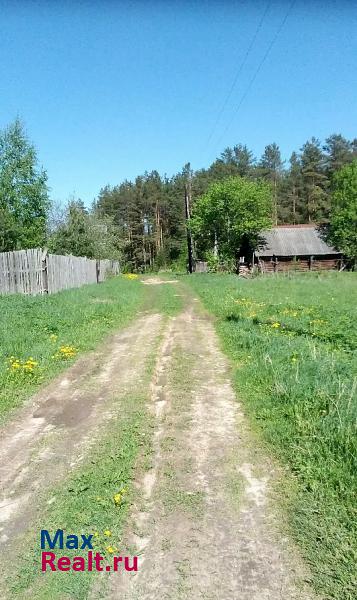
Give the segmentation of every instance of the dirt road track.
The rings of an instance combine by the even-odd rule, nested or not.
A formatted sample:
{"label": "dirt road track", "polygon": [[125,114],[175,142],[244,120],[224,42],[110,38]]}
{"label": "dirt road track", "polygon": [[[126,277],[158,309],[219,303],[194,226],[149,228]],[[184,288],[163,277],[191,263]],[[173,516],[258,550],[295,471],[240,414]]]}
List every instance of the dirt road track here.
{"label": "dirt road track", "polygon": [[167,320],[158,314],[148,314],[139,318],[133,325],[113,337],[97,351],[81,359],[19,412],[3,433],[0,443],[1,500],[0,505],[0,558],[39,514],[35,496],[40,488],[49,489],[81,461],[103,426],[120,409],[120,399],[142,380],[148,360],[157,347],[158,336],[162,334],[162,342],[157,354],[148,407],[154,423],[151,465],[149,469],[138,466],[135,499],[127,525],[121,553],[139,554],[139,573],[102,574],[93,587],[89,598],[108,598],[131,600],[308,600],[316,597],[301,585],[304,573],[289,543],[279,532],[276,513],[269,496],[270,482],[274,475],[269,461],[256,456],[248,425],[231,386],[228,363],[220,348],[212,322],[204,313],[198,301],[187,296],[185,309],[177,316]]}
{"label": "dirt road track", "polygon": [[49,489],[81,461],[90,446],[100,434],[101,427],[120,407],[120,399],[140,381],[146,367],[146,361],[152,352],[162,321],[160,315],[152,314],[138,319],[135,324],[111,338],[96,351],[80,359],[67,371],[48,386],[17,414],[15,420],[2,431],[0,442],[0,559],[2,549],[6,552],[8,545],[14,546],[16,540],[27,528],[31,520],[40,510],[35,498],[39,490]]}
{"label": "dirt road track", "polygon": [[306,600],[313,597],[297,583],[302,574],[286,540],[279,537],[276,518],[269,502],[268,491],[271,468],[267,462],[258,468],[250,444],[245,420],[231,386],[227,362],[221,351],[211,321],[197,308],[197,302],[169,323],[157,361],[152,388],[150,409],[155,417],[154,454],[152,467],[137,480],[137,501],[127,531],[127,547],[141,556],[138,574],[129,573],[113,574],[108,597],[129,600],[179,599],[240,600]]}

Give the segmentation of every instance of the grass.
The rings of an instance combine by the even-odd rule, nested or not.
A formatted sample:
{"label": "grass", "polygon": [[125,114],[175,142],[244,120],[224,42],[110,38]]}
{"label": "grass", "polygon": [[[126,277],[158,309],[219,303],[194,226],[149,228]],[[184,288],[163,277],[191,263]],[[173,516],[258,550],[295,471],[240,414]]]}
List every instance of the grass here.
{"label": "grass", "polygon": [[138,281],[131,281],[119,276],[100,285],[90,285],[48,296],[25,297],[20,295],[0,296],[1,319],[0,324],[0,419],[4,419],[5,415],[14,408],[18,406],[42,384],[50,380],[74,361],[78,355],[94,348],[107,333],[123,326],[136,315],[144,299],[144,286]]}
{"label": "grass", "polygon": [[167,512],[176,512],[179,510],[193,514],[196,519],[200,519],[204,513],[204,497],[203,492],[198,491],[196,492],[190,492],[178,489],[173,489],[173,485],[165,490],[166,492],[163,499],[163,503]]}
{"label": "grass", "polygon": [[48,296],[29,297],[20,295],[0,296],[0,309],[2,317],[0,321],[0,423],[4,420],[11,410],[17,407],[41,385],[49,381],[66,368],[81,354],[94,348],[109,332],[120,329],[136,316],[140,309],[159,312],[166,315],[173,315],[181,308],[182,302],[174,284],[145,286],[137,279],[131,280],[124,276],[112,279],[100,285],[90,285]]}
{"label": "grass", "polygon": [[[145,285],[145,301],[144,308],[147,310],[152,310],[167,315],[172,316],[178,313],[183,307],[182,292],[179,284],[173,284],[165,283],[160,285]],[[160,274],[160,279],[165,280],[171,280],[176,279],[168,274]],[[144,276],[142,280],[146,280]]]}
{"label": "grass", "polygon": [[[45,528],[53,534],[58,529],[63,529],[66,534],[94,534],[93,552],[99,551],[105,559],[104,564],[112,564],[112,555],[127,555],[119,545],[132,493],[132,481],[134,474],[134,467],[139,450],[149,442],[148,423],[145,407],[145,394],[131,395],[125,399],[125,409],[117,419],[108,426],[105,436],[86,458],[85,463],[72,474],[60,485],[50,491],[50,495],[56,500],[48,506],[46,497],[41,498],[43,509],[40,522],[32,526],[32,532],[24,542],[25,551],[16,567],[16,576],[12,573],[7,582],[13,598],[30,597],[39,600],[74,598],[79,600],[87,598],[96,573],[80,572],[53,572],[41,574],[40,555],[40,530]],[[56,549],[56,556],[86,556],[88,550],[65,550],[61,551]]]}
{"label": "grass", "polygon": [[[8,588],[13,597],[31,597],[37,600],[75,598],[79,600],[87,598],[95,575],[87,572],[62,572],[40,574],[40,550],[39,533],[44,527],[53,533],[58,529],[78,535],[96,533],[94,551],[100,551],[111,564],[112,554],[120,554],[120,543],[128,509],[132,498],[132,482],[138,454],[150,461],[151,443],[151,418],[146,409],[147,394],[155,362],[154,351],[147,364],[145,380],[138,382],[135,392],[121,401],[122,407],[118,414],[106,427],[105,433],[79,466],[59,485],[40,494],[36,501],[41,507],[41,519],[33,525],[22,541],[23,552],[16,564],[9,565]],[[135,278],[119,277],[100,285],[88,286],[47,297],[8,296],[0,298],[0,305],[4,318],[0,325],[1,338],[0,373],[0,413],[4,417],[36,390],[73,362],[78,355],[94,348],[109,332],[125,325],[140,312],[158,312],[167,316],[175,314],[183,305],[174,285],[145,286]],[[66,550],[62,554],[72,556],[87,555],[78,550]]]}
{"label": "grass", "polygon": [[232,275],[198,275],[189,278],[190,285],[202,299],[207,309],[217,316],[216,323],[224,348],[232,360],[236,390],[242,400],[254,426],[286,468],[287,475],[282,482],[282,494],[288,513],[290,528],[311,568],[314,588],[326,599],[351,600],[355,597],[354,583],[356,551],[355,509],[356,487],[356,419],[357,415],[356,394],[357,364],[355,349],[357,344],[357,307],[356,303],[357,279],[355,274],[332,273],[323,275],[311,274],[241,280]]}
{"label": "grass", "polygon": [[[234,276],[197,275],[186,279],[217,319],[217,328],[234,367],[236,388],[255,426],[286,468],[287,475],[281,483],[292,532],[311,568],[315,588],[326,599],[351,600],[354,596],[353,580],[356,548],[354,500],[356,489],[356,407],[355,398],[357,365],[355,356],[357,319],[355,297],[357,279],[354,274],[307,275],[240,280]],[[78,355],[91,349],[111,331],[123,326],[141,310],[173,315],[182,307],[180,287],[172,284],[144,286],[138,281],[119,277],[99,286],[89,286],[47,297],[34,298],[19,296],[0,297],[2,317],[0,324],[0,414],[3,418],[37,389],[73,362]],[[151,445],[147,433],[150,424],[145,409],[145,395],[138,392],[126,400],[125,409],[108,428],[107,433],[81,466],[58,488],[50,492],[56,499],[54,504],[46,505],[47,497],[40,500],[44,508],[40,524],[32,526],[32,530],[61,528],[77,534],[98,531],[97,545],[100,549],[119,544],[131,495],[131,483],[136,458],[143,445]],[[39,542],[29,535],[28,547],[10,583],[15,597],[29,594],[39,600],[51,598],[86,598],[91,583],[90,574],[58,573],[39,577],[38,561],[34,564],[33,553]],[[123,488],[127,488],[118,506],[114,501],[115,494]],[[105,530],[110,530],[113,536],[105,537]]]}

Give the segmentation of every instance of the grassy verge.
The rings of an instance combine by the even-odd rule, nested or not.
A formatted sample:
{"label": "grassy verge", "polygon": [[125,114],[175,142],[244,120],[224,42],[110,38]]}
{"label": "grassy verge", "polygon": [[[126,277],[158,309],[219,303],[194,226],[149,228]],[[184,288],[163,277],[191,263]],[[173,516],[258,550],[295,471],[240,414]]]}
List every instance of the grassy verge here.
{"label": "grassy verge", "polygon": [[[133,492],[132,483],[138,455],[150,460],[151,446],[150,416],[146,412],[146,401],[155,360],[154,351],[146,364],[146,377],[138,383],[133,394],[121,400],[121,407],[96,444],[87,454],[82,464],[59,485],[43,492],[36,500],[41,509],[41,519],[34,523],[22,541],[21,559],[10,563],[6,585],[11,597],[41,600],[87,599],[97,574],[88,572],[60,572],[40,574],[40,530],[46,528],[52,533],[61,528],[67,534],[95,534],[94,552],[99,551],[105,558],[104,566],[112,564],[113,555],[121,555],[120,542]],[[27,355],[23,349],[29,347],[39,366],[38,371],[47,375],[43,379],[15,369],[15,374],[4,371],[4,380],[9,383],[11,374],[13,389],[17,394],[15,405],[30,394],[36,387],[73,361],[78,353],[93,348],[106,333],[123,325],[141,310],[159,312],[167,316],[175,314],[182,307],[182,300],[174,285],[146,286],[134,279],[118,278],[100,286],[92,286],[46,298],[5,298],[11,318],[22,324],[16,340],[7,339],[7,348],[16,349],[22,365]],[[79,349],[73,355],[52,358],[61,347],[72,348]],[[65,550],[61,555],[86,557],[87,550]],[[109,577],[104,577],[100,582],[100,593],[104,594]],[[42,336],[36,336],[36,322],[40,319]],[[17,314],[14,306],[17,302],[19,309]],[[25,319],[31,311],[31,319]],[[62,551],[56,552],[58,558]]]}
{"label": "grassy verge", "polygon": [[356,519],[355,507],[356,487],[356,388],[357,362],[355,352],[357,337],[357,319],[355,298],[357,283],[355,274],[341,274],[262,278],[248,281],[225,275],[198,275],[189,279],[190,285],[202,298],[206,308],[216,315],[218,331],[235,369],[235,386],[255,426],[287,469],[287,480],[282,482],[291,530],[311,568],[315,588],[325,599],[351,600],[355,597]]}
{"label": "grassy verge", "polygon": [[91,285],[45,297],[30,297],[15,295],[0,297],[0,422],[11,409],[16,407],[42,384],[52,378],[71,363],[78,354],[94,348],[99,341],[110,331],[122,327],[136,314],[143,302],[145,293],[144,286],[138,281],[131,281],[119,276],[100,285]]}
{"label": "grassy verge", "polygon": [[[151,310],[170,316],[176,315],[183,306],[183,293],[179,282],[177,283],[172,283],[152,284],[144,285],[145,289],[145,299],[144,308],[147,310]],[[176,277],[166,273],[160,275],[160,280],[176,280]],[[144,277],[141,280],[151,280],[150,276]]]}

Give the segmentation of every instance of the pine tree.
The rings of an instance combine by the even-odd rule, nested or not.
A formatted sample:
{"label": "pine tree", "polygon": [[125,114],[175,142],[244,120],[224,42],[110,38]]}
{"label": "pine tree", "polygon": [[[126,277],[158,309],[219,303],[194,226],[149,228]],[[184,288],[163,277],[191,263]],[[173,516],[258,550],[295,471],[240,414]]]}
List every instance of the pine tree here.
{"label": "pine tree", "polygon": [[266,146],[259,164],[259,174],[265,179],[271,182],[272,186],[273,202],[273,211],[272,218],[275,225],[278,223],[278,197],[279,189],[278,189],[282,174],[283,168],[283,162],[281,158],[280,150],[277,144],[273,143]]}
{"label": "pine tree", "polygon": [[178,258],[184,237],[183,193],[184,187],[183,179],[181,173],[169,180],[166,176],[161,178],[157,171],[138,176],[134,183],[126,182],[113,188],[106,187],[101,190],[96,205],[96,209],[100,215],[109,214],[114,218],[122,242],[124,259],[128,269],[142,270],[159,268]]}
{"label": "pine tree", "polygon": [[251,174],[255,163],[255,159],[253,154],[246,145],[239,144],[234,147],[234,161],[237,167],[237,172],[239,176],[245,177],[249,177]]}
{"label": "pine tree", "polygon": [[228,165],[230,164],[234,164],[234,150],[230,147],[226,147],[221,154],[220,159],[223,163]]}
{"label": "pine tree", "polygon": [[112,188],[107,186],[101,190],[95,208],[100,216],[107,215],[114,219],[118,238],[123,248],[124,261],[129,269],[144,270],[150,268],[156,269],[186,255],[184,200],[185,184],[190,173],[193,209],[198,199],[205,195],[212,184],[237,176],[253,181],[265,180],[270,183],[273,194],[273,222],[302,223],[327,220],[329,211],[329,182],[335,170],[357,153],[357,139],[349,142],[339,135],[334,134],[327,139],[324,148],[328,154],[324,154],[318,141],[314,137],[302,147],[302,154],[292,153],[288,170],[284,170],[279,148],[276,143],[267,146],[258,165],[247,146],[240,144],[226,148],[208,168],[193,172],[189,164],[171,178],[160,176],[156,170],[136,178],[134,182],[126,181]]}
{"label": "pine tree", "polygon": [[302,180],[301,163],[299,157],[296,152],[293,152],[289,160],[290,166],[282,181],[281,188],[280,200],[278,208],[279,220],[285,223],[294,224],[299,223],[303,221],[303,215]]}
{"label": "pine tree", "polygon": [[331,177],[333,173],[341,169],[346,164],[353,160],[352,143],[350,142],[340,134],[333,134],[327,138],[323,149],[327,154],[326,161],[327,174]]}
{"label": "pine tree", "polygon": [[208,172],[208,176],[210,183],[214,181],[222,180],[227,178],[238,174],[237,166],[233,159],[232,161],[228,158],[228,154],[224,152],[224,157],[219,158],[209,167]]}
{"label": "pine tree", "polygon": [[319,140],[313,137],[311,140],[306,142],[301,149],[301,159],[302,171],[303,189],[306,200],[304,212],[304,221],[313,222],[326,221],[329,210],[329,199],[327,191],[328,187],[328,178],[325,171],[325,158],[321,149]]}

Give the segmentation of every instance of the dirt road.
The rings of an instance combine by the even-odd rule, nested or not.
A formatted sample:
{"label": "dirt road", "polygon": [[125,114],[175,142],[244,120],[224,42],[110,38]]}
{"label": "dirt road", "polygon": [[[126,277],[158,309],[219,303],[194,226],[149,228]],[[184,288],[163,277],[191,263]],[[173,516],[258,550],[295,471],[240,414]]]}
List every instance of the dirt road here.
{"label": "dirt road", "polygon": [[135,324],[106,341],[98,350],[78,360],[75,365],[55,380],[21,410],[13,421],[1,432],[0,443],[0,554],[9,552],[7,546],[13,547],[17,539],[25,532],[31,521],[41,509],[35,501],[39,490],[49,489],[80,463],[91,445],[95,442],[105,424],[121,406],[120,400],[135,386],[139,385],[162,324],[161,315],[151,314],[137,320]]}
{"label": "dirt road", "polygon": [[[138,466],[135,487],[135,500],[130,512],[121,553],[139,554],[139,573],[104,574],[93,586],[90,598],[104,597],[130,600],[179,599],[233,600],[307,600],[315,597],[301,585],[304,575],[297,556],[283,535],[279,533],[277,507],[273,506],[269,493],[273,470],[269,461],[257,453],[244,414],[231,386],[228,362],[222,352],[211,320],[203,311],[198,300],[187,296],[185,309],[178,316],[167,319],[157,314],[147,314],[126,330],[113,337],[97,352],[83,358],[20,411],[1,438],[1,507],[0,557],[29,526],[36,513],[36,492],[60,480],[82,460],[102,426],[120,406],[116,399],[142,380],[148,359],[154,351],[158,353],[147,406],[155,424],[152,439],[152,461],[149,469]],[[162,335],[159,351],[156,343]]]}
{"label": "dirt road", "polygon": [[269,481],[273,475],[270,463],[256,455],[242,411],[231,386],[227,361],[221,350],[212,324],[195,299],[183,313],[170,321],[158,356],[152,388],[150,411],[155,415],[154,455],[152,467],[137,480],[137,500],[127,530],[126,546],[140,555],[140,566],[137,574],[123,573],[113,575],[108,597],[130,600],[153,600],[159,597],[164,599],[249,600],[307,599],[314,597],[298,583],[303,579],[296,557],[286,539],[279,535],[276,515],[269,499]]}

